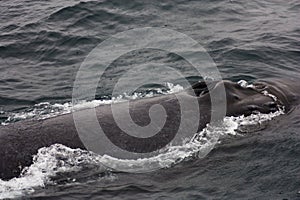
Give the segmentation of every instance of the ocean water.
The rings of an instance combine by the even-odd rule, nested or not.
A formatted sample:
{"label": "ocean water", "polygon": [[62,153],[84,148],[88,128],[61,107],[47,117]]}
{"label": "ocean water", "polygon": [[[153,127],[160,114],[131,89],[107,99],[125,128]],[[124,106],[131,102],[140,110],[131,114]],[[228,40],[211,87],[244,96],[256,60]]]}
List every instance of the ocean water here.
{"label": "ocean water", "polygon": [[[135,28],[150,27],[159,27],[171,29],[185,34],[194,39],[205,48],[216,64],[223,78],[235,81],[244,80],[250,82],[261,79],[272,78],[300,77],[300,70],[298,66],[300,62],[300,2],[296,0],[279,1],[275,0],[246,1],[230,0],[213,0],[189,1],[185,0],[165,1],[117,1],[113,0],[91,1],[62,1],[13,0],[1,1],[0,16],[0,122],[8,123],[29,118],[53,117],[71,111],[72,90],[77,71],[88,54],[100,43],[115,34]],[[217,132],[223,137],[206,157],[196,156],[205,147],[198,144],[191,144],[172,149],[170,154],[164,153],[152,159],[127,161],[98,155],[77,149],[72,149],[58,144],[40,149],[39,153],[34,157],[34,162],[21,177],[6,181],[0,180],[0,198],[41,199],[292,199],[300,199],[300,134],[299,107],[295,107],[293,111],[287,114],[277,113],[273,115],[258,115],[245,118],[226,118],[223,127],[203,130],[209,132]],[[112,64],[112,70],[99,84],[96,96],[98,101],[84,103],[80,106],[93,106],[111,102],[110,92],[116,80],[127,69],[137,63],[155,62],[182,70],[188,80],[196,82],[199,78],[187,62],[177,56],[158,50],[137,50],[121,57]],[[126,98],[145,98],[158,94],[162,95],[182,90],[181,81],[178,79],[162,88],[152,84],[142,89],[139,94],[131,95]],[[251,127],[244,132],[243,126]],[[115,101],[122,101],[123,96]],[[114,170],[106,166],[114,166]]]}

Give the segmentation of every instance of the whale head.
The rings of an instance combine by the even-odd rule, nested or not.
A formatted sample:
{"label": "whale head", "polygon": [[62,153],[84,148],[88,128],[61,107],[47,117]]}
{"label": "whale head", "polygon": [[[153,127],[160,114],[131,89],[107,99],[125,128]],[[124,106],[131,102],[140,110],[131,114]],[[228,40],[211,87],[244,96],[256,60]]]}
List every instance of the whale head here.
{"label": "whale head", "polygon": [[237,83],[229,81],[223,81],[226,93],[227,109],[227,113],[226,111],[227,116],[236,116],[243,115],[247,116],[252,114],[263,113],[268,113],[275,112],[279,110],[280,102],[275,100],[272,95],[268,95],[262,91],[257,90],[256,88],[248,87],[244,87]]}
{"label": "whale head", "polygon": [[263,91],[255,88],[249,87],[244,87],[237,83],[228,80],[224,80],[219,82],[212,82],[208,83],[204,82],[199,82],[193,85],[192,88],[195,94],[199,99],[200,103],[203,102],[207,102],[211,101],[211,95],[220,91],[220,89],[224,88],[226,93],[226,99],[220,99],[219,101],[226,101],[227,108],[226,115],[229,116],[238,116],[243,115],[247,116],[252,114],[261,113],[269,113],[274,112],[279,110],[279,106],[282,104],[281,101],[276,101],[271,95],[267,95],[263,93]]}

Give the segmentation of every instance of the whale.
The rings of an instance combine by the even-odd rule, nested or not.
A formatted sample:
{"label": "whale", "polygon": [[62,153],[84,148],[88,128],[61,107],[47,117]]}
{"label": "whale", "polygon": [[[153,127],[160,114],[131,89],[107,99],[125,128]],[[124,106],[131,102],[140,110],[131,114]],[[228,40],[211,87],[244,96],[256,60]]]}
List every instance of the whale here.
{"label": "whale", "polygon": [[[151,120],[148,113],[151,106],[159,104],[164,107],[167,117],[166,121],[160,133],[152,137],[140,139],[135,137],[131,137],[123,133],[114,120],[112,110],[110,105],[101,105],[94,108],[100,124],[106,134],[115,144],[124,150],[142,153],[149,152],[164,147],[174,137],[174,133],[179,129],[180,117],[180,108],[179,103],[176,99],[176,95],[181,95],[183,99],[192,99],[197,100],[202,114],[199,118],[200,122],[197,126],[198,131],[202,130],[210,121],[212,110],[210,93],[222,86],[225,88],[226,96],[226,116],[231,116],[250,115],[253,113],[269,113],[278,111],[282,106],[288,114],[299,101],[299,87],[293,79],[282,80],[276,79],[265,80],[255,81],[250,88],[228,80],[217,82],[210,81],[209,83],[202,81],[196,83],[189,88],[177,94],[171,94],[158,96],[131,101],[129,111],[133,121],[140,126],[146,126]],[[40,120],[34,119],[23,120],[13,123],[0,126],[0,179],[5,180],[20,176],[23,169],[33,163],[33,156],[37,154],[38,149],[56,144],[62,144],[71,148],[87,149],[78,134],[72,113],[71,113]],[[122,102],[118,104],[122,107]]]}

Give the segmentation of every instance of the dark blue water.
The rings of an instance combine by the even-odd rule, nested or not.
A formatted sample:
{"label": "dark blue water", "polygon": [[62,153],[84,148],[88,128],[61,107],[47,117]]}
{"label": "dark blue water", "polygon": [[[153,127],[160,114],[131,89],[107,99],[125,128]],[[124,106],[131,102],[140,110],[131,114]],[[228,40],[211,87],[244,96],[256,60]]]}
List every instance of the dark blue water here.
{"label": "dark blue water", "polygon": [[[243,79],[248,81],[276,77],[300,77],[300,2],[296,0],[280,1],[276,0],[244,1],[231,0],[173,1],[74,1],[46,1],[13,0],[9,1],[1,1],[0,16],[0,121],[3,122],[16,113],[29,113],[40,103],[45,102],[63,104],[71,101],[73,83],[79,67],[91,50],[97,45],[114,34],[134,28],[149,27],[164,27],[184,33],[200,43],[208,52],[217,65],[223,78],[235,81]],[[293,112],[279,117],[269,122],[266,128],[243,137],[231,137],[226,139],[219,145],[204,159],[193,159],[182,162],[172,167],[147,173],[115,173],[111,172],[99,173],[96,169],[79,173],[55,175],[52,183],[34,188],[34,192],[23,193],[20,198],[87,199],[256,199],[300,199],[300,163],[299,159],[300,145],[300,122],[298,118],[300,111],[297,107]],[[192,81],[197,80],[187,62],[177,56],[158,50],[141,50],[124,55],[112,64],[113,71],[99,85],[96,96],[101,99],[108,94],[123,69],[137,63],[153,61],[183,69],[187,78]],[[66,178],[76,179],[75,183]],[[43,105],[41,111],[48,109]]]}

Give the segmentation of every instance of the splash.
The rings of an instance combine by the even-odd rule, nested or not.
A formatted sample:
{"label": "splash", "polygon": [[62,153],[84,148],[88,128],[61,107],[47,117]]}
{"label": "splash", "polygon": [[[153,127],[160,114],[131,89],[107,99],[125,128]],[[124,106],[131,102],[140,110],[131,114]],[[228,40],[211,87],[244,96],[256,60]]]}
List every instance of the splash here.
{"label": "splash", "polygon": [[25,195],[34,192],[34,188],[40,187],[44,187],[48,184],[56,184],[50,179],[59,173],[76,172],[81,170],[84,166],[93,165],[97,165],[97,168],[100,169],[99,173],[106,171],[106,167],[102,166],[97,156],[96,156],[91,152],[85,151],[78,149],[72,149],[63,145],[57,144],[52,145],[52,146],[39,149],[37,154],[33,158],[33,164],[28,167],[24,168],[19,178],[14,178],[8,181],[4,181],[0,179],[0,199],[13,198]]}

